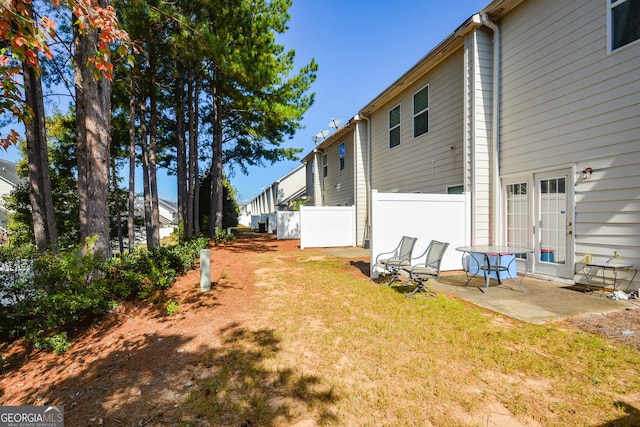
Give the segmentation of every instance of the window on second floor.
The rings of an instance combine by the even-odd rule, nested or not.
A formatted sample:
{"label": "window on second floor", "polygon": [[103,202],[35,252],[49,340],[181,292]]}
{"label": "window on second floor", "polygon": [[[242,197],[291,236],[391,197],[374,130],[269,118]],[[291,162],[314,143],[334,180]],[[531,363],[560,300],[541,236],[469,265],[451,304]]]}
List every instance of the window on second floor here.
{"label": "window on second floor", "polygon": [[342,143],[339,146],[339,170],[344,170],[345,168],[345,145],[346,144]]}
{"label": "window on second floor", "polygon": [[327,154],[324,154],[323,157],[323,177],[327,177],[328,175],[328,158]]}
{"label": "window on second floor", "polygon": [[429,86],[426,86],[413,95],[413,116],[414,138],[428,132],[429,128]]}
{"label": "window on second floor", "polygon": [[640,0],[608,0],[609,30],[609,50],[613,51],[626,45],[634,42],[640,39]]}
{"label": "window on second floor", "polygon": [[400,126],[401,110],[400,105],[398,105],[389,111],[389,148],[392,148],[400,144]]}

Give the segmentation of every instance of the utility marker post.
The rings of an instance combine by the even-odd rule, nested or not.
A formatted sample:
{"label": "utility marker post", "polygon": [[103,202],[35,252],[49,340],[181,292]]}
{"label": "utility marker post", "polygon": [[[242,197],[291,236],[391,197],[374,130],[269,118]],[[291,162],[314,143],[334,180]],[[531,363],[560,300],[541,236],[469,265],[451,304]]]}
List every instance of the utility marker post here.
{"label": "utility marker post", "polygon": [[211,290],[211,282],[210,259],[210,249],[204,249],[200,251],[200,273],[201,271],[200,280],[200,287],[202,292],[207,292]]}

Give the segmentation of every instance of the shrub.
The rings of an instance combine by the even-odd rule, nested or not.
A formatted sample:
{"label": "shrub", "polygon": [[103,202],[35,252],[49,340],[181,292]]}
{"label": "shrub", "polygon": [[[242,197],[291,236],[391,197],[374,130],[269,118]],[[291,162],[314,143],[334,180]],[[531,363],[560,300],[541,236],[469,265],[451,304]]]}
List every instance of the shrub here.
{"label": "shrub", "polygon": [[183,274],[196,265],[200,250],[208,245],[208,239],[194,239],[176,246],[137,250],[105,261],[98,254],[83,254],[80,248],[58,253],[44,253],[34,258],[35,252],[30,249],[8,251],[0,250],[0,265],[16,265],[20,261],[32,267],[28,270],[18,271],[17,267],[9,273],[12,280],[0,280],[0,337],[3,341],[23,337],[33,341],[37,348],[48,348],[57,353],[67,350],[70,344],[66,334],[78,323],[113,310],[119,300],[136,297],[145,298],[153,294],[155,290],[170,288],[178,275]]}
{"label": "shrub", "polygon": [[236,239],[232,233],[227,233],[226,231],[216,228],[215,231],[214,241],[215,245],[226,244],[231,242]]}

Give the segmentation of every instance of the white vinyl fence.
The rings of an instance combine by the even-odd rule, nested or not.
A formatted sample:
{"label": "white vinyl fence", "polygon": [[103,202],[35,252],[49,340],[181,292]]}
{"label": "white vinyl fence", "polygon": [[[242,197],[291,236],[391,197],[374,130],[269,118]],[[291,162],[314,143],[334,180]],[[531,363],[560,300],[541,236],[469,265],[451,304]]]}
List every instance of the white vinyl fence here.
{"label": "white vinyl fence", "polygon": [[355,206],[342,207],[330,206],[317,207],[311,206],[302,206],[300,210],[300,245],[301,249],[309,247],[352,247],[356,246],[356,215]]}
{"label": "white vinyl fence", "polygon": [[[457,270],[462,269],[462,253],[455,250],[456,247],[468,245],[470,241],[470,194],[459,195],[425,194],[378,193],[376,189],[371,192],[371,266],[375,265],[376,256],[381,253],[391,251],[396,248],[403,236],[415,237],[418,239],[414,248],[413,256],[417,257],[425,251],[431,240],[437,240],[449,243],[449,247],[445,253],[441,266],[441,270]],[[373,278],[377,275],[374,268],[370,268]],[[425,262],[422,260],[414,260],[414,263]]]}
{"label": "white vinyl fence", "polygon": [[288,239],[296,239],[300,238],[300,212],[296,211],[281,211],[277,213],[277,240]]}
{"label": "white vinyl fence", "polygon": [[259,228],[259,222],[262,222],[261,215],[251,215],[250,221],[250,225],[251,229],[256,230]]}

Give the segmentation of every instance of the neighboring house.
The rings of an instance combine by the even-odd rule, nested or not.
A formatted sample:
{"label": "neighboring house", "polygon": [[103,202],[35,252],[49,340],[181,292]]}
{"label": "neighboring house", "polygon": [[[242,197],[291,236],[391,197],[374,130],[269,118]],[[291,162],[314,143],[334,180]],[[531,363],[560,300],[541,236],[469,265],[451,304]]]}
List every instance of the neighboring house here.
{"label": "neighboring house", "polygon": [[[164,199],[158,198],[158,205],[160,221],[160,226],[163,227],[172,226],[176,226],[177,222],[178,208],[176,203]],[[144,215],[144,200],[141,198],[136,198],[134,203],[134,207],[135,215],[143,217]]]}
{"label": "neighboring house", "polygon": [[[575,281],[586,258],[605,262],[617,252],[626,260],[639,267],[640,263],[640,2],[634,0],[495,0],[459,27],[402,76],[357,113],[357,123],[366,123],[370,132],[362,132],[358,137],[365,138],[363,159],[371,158],[364,184],[340,182],[340,188],[354,186],[386,192],[456,193],[463,191],[471,193],[471,239],[473,244],[512,244],[535,248],[528,270],[535,275]],[[340,203],[337,185],[329,182],[342,135],[337,134],[304,158],[313,170],[309,184],[316,205]],[[329,167],[327,178],[319,175],[320,155],[326,155]]]}
{"label": "neighboring house", "polygon": [[273,213],[280,211],[288,210],[291,206],[292,202],[302,199],[306,196],[305,175],[304,165],[300,165],[273,183],[254,198],[246,209],[252,215],[259,215]]}
{"label": "neighboring house", "polygon": [[9,212],[5,207],[4,197],[10,194],[18,184],[21,181],[17,174],[17,166],[15,163],[4,160],[0,160],[0,245],[6,241],[7,233],[7,217]]}
{"label": "neighboring house", "polygon": [[356,206],[356,244],[360,246],[365,245],[366,235],[366,220],[368,191],[366,178],[368,161],[367,156],[366,138],[367,122],[356,116],[317,145],[314,150],[305,156],[302,160],[306,167],[307,206]]}
{"label": "neighboring house", "polygon": [[[161,238],[169,236],[177,225],[178,210],[177,203],[159,198],[158,201],[158,206],[160,221],[160,234]],[[136,198],[134,204],[134,210],[136,216],[144,217],[144,199],[140,198]]]}

